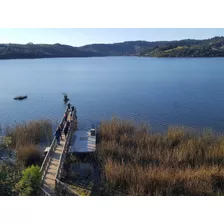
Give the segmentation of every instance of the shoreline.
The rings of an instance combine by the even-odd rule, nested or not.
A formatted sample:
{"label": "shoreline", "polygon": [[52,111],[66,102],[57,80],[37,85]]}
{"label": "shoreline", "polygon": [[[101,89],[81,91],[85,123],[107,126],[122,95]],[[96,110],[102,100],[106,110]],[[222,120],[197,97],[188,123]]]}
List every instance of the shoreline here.
{"label": "shoreline", "polygon": [[224,58],[224,56],[217,56],[199,57],[201,56],[197,57],[198,56],[194,57],[189,56],[183,57],[169,57],[171,56],[163,57],[146,56],[134,55],[109,55],[105,56],[84,56],[72,57],[74,56],[68,57],[70,56],[60,57],[57,56],[53,57],[38,57],[30,58],[32,57],[16,58],[0,58],[0,61],[17,60],[26,60],[49,59],[67,59],[76,58],[81,59],[86,58],[99,58],[116,57],[131,57],[142,58],[159,59],[200,59],[209,58],[207,59],[216,58]]}

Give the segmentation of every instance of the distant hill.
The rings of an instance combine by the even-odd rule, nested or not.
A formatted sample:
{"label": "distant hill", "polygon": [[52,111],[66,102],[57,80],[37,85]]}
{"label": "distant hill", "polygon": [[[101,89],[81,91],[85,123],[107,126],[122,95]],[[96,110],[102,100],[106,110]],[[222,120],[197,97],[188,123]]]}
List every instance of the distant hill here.
{"label": "distant hill", "polygon": [[140,41],[129,41],[125,42],[109,44],[94,44],[86,45],[78,48],[82,50],[94,52],[105,56],[122,56],[126,55],[130,56],[131,55],[140,55],[141,52],[147,49],[148,50],[150,50],[156,47],[157,46],[163,46],[169,42],[167,41],[158,41],[154,42]]}
{"label": "distant hill", "polygon": [[70,57],[82,57],[103,56],[98,53],[96,53],[92,51],[85,51],[78,49],[80,48],[70,46],[68,45],[55,44],[51,45],[47,44],[35,44],[29,43],[25,45],[15,44],[0,44],[0,59],[18,59],[35,58],[39,58]]}
{"label": "distant hill", "polygon": [[95,44],[87,45],[80,47],[75,47],[67,45],[58,44],[49,45],[51,44],[37,44],[29,43],[24,45],[20,44],[0,44],[0,59],[5,59],[40,58],[65,57],[84,57],[105,56],[109,56],[140,55],[141,52],[146,49],[152,49],[157,46],[162,46],[168,42],[164,41],[152,42],[142,41],[131,41],[127,42],[110,44]]}
{"label": "distant hill", "polygon": [[108,56],[129,56],[136,55],[134,56],[153,57],[224,57],[224,37],[214,37],[214,38],[203,40],[197,40],[189,39],[177,41],[157,41],[153,42],[141,41],[129,41],[120,43],[106,44],[92,44],[79,47],[75,47],[67,45],[57,44],[49,45],[51,44],[37,44],[29,43],[24,45],[20,44],[0,44],[0,59],[10,59],[43,58],[68,57],[85,57]]}
{"label": "distant hill", "polygon": [[169,42],[162,46],[158,46],[153,49],[150,48],[142,52],[141,52],[140,56],[157,57],[224,57],[224,37],[214,37],[214,38],[203,40],[190,40],[192,39],[177,41],[173,41]]}
{"label": "distant hill", "polygon": [[[88,45],[80,47],[73,47],[68,45],[56,44],[51,45],[49,44],[37,44],[29,43],[24,45],[20,44],[0,44],[0,59],[4,59],[35,58],[41,58],[64,57],[83,57],[104,56],[108,56],[131,55],[135,55],[140,54],[140,52],[146,49],[151,49],[158,45],[152,42],[140,41],[132,41],[134,42],[129,42],[110,44],[96,44]],[[163,46],[160,43],[159,46]]]}

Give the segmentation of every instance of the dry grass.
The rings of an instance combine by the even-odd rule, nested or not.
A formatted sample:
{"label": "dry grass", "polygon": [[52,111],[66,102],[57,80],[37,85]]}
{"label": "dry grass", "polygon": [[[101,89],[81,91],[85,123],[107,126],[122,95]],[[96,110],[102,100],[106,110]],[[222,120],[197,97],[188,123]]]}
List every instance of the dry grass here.
{"label": "dry grass", "polygon": [[27,167],[33,164],[37,164],[40,165],[41,161],[41,153],[40,146],[43,145],[48,145],[51,143],[52,139],[52,125],[50,121],[46,120],[38,120],[36,121],[30,121],[26,123],[17,124],[16,126],[7,127],[6,131],[6,135],[11,138],[12,142],[10,146],[12,148],[16,150],[16,153],[17,161]]}
{"label": "dry grass", "polygon": [[41,151],[38,146],[33,144],[28,144],[30,145],[25,145],[18,148],[17,149],[17,154],[16,152],[17,160],[18,161],[22,163],[22,165],[24,165],[26,167],[33,165],[37,165],[41,166],[41,160],[42,156]]}
{"label": "dry grass", "polygon": [[139,128],[131,122],[121,120],[114,118],[110,121],[102,122],[99,132],[99,141],[97,155],[102,171],[102,177],[105,194],[114,195],[224,195],[224,137],[215,135],[210,132],[198,133],[190,131],[180,127],[171,127],[165,134],[156,134],[149,131],[148,125],[143,125]]}
{"label": "dry grass", "polygon": [[7,127],[6,132],[7,136],[10,136],[12,139],[12,146],[14,147],[18,147],[29,144],[38,144],[44,142],[51,142],[52,138],[52,123],[47,120],[38,120],[36,121],[31,121],[24,123],[17,124],[16,126],[11,127]]}

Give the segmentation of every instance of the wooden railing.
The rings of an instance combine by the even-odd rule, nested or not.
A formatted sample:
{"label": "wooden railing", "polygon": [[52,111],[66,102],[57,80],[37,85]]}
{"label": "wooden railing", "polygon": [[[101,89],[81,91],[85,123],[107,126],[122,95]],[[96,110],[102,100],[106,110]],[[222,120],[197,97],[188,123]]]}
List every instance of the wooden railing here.
{"label": "wooden railing", "polygon": [[71,190],[69,186],[66,186],[68,185],[64,183],[57,179],[56,180],[56,188],[58,192],[64,192],[62,191],[66,192],[66,195],[76,196],[80,196],[78,194]]}
{"label": "wooden railing", "polygon": [[47,168],[50,163],[51,159],[52,152],[54,152],[57,146],[57,141],[55,137],[54,138],[50,147],[50,148],[45,157],[40,170],[42,174],[42,180],[41,184],[43,184],[43,180],[44,180]]}
{"label": "wooden railing", "polygon": [[41,187],[40,188],[40,196],[52,196]]}
{"label": "wooden railing", "polygon": [[68,195],[74,195],[79,196],[73,192],[66,184],[61,181],[61,180],[63,169],[64,164],[66,155],[67,155],[69,149],[69,145],[71,140],[74,129],[78,128],[77,127],[77,118],[76,109],[75,109],[72,114],[72,121],[71,121],[67,137],[66,138],[64,149],[62,153],[59,161],[59,165],[57,171],[57,173],[55,181],[56,190],[59,192],[63,191],[68,193]]}
{"label": "wooden railing", "polygon": [[[45,177],[46,171],[48,167],[49,163],[50,164],[52,152],[54,152],[57,146],[57,141],[55,136],[51,144],[50,148],[45,157],[40,170],[42,174],[42,179],[41,184],[42,186]],[[64,115],[59,125],[61,127],[63,127],[64,126],[64,122],[65,120]],[[68,106],[65,111],[65,112],[68,116]]]}
{"label": "wooden railing", "polygon": [[[75,108],[71,116],[72,117],[70,125],[68,131],[65,141],[65,145],[64,145],[62,153],[59,160],[59,164],[57,170],[56,176],[55,183],[56,188],[65,190],[71,194],[71,193],[74,195],[74,192],[72,193],[65,184],[60,181],[62,175],[64,163],[65,158],[68,152],[69,148],[70,141],[75,127],[76,129],[77,127],[77,119],[76,108]],[[52,154],[55,150],[57,146],[57,141],[55,137],[54,138],[50,147],[50,148],[45,157],[40,170],[41,170],[42,176],[42,180],[40,188],[41,195],[48,196],[52,196],[42,188],[43,184],[43,183],[46,173],[46,172],[51,160],[51,156]],[[59,125],[62,129],[63,131],[65,120],[64,115]],[[69,116],[68,111],[69,113],[68,106],[65,111],[65,113],[67,114],[67,118]]]}
{"label": "wooden railing", "polygon": [[62,171],[63,169],[64,161],[69,149],[69,146],[71,139],[74,129],[74,117],[76,120],[76,114],[75,112],[77,111],[73,111],[72,115],[72,119],[69,127],[68,133],[66,137],[64,148],[63,152],[62,153],[59,160],[59,165],[57,170],[56,179],[60,180],[61,178]]}

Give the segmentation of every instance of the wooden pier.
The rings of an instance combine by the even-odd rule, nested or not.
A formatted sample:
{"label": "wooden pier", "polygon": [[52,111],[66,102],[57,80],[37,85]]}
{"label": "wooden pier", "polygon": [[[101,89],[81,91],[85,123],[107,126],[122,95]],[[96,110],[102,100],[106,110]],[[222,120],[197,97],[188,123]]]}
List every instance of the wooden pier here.
{"label": "wooden pier", "polygon": [[[63,166],[65,157],[68,152],[68,150],[73,131],[77,129],[77,114],[76,109],[75,107],[73,112],[68,106],[65,111],[67,115],[67,120],[71,122],[69,127],[67,136],[65,138],[64,132],[62,131],[62,136],[61,134],[62,139],[60,141],[60,145],[57,144],[57,141],[55,136],[53,140],[48,152],[47,153],[41,167],[42,177],[42,181],[40,189],[41,189],[41,195],[49,196],[57,194],[56,193],[56,191],[57,185],[61,185],[61,181],[60,181],[63,171]],[[63,117],[59,126],[60,126],[62,130],[65,130],[64,129],[66,122],[64,117]]]}

